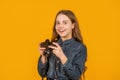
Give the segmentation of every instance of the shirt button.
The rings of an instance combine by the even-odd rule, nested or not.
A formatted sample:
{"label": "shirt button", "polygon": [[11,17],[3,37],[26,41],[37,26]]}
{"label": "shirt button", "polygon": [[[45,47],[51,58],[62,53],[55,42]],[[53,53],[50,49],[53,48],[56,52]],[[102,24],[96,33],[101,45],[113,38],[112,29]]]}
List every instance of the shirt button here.
{"label": "shirt button", "polygon": [[57,80],[57,75],[55,75],[55,79],[53,80]]}
{"label": "shirt button", "polygon": [[56,62],[59,63],[59,60]]}
{"label": "shirt button", "polygon": [[55,68],[58,69],[58,67]]}

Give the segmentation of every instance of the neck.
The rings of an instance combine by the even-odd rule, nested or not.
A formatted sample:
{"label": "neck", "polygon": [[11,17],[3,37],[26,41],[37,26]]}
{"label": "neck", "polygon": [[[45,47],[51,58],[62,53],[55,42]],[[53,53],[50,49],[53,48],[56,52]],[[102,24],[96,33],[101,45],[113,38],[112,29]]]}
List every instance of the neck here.
{"label": "neck", "polygon": [[62,38],[62,41],[68,40],[72,38],[73,37],[67,38],[63,38],[62,36],[61,40]]}

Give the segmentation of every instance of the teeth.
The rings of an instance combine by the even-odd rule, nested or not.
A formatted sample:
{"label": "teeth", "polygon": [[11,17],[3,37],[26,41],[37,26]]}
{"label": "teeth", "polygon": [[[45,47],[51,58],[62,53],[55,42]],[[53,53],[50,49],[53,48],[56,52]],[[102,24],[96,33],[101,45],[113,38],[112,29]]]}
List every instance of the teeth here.
{"label": "teeth", "polygon": [[65,30],[60,30],[58,31],[63,32]]}
{"label": "teeth", "polygon": [[66,30],[62,29],[57,30],[61,33],[62,33]]}
{"label": "teeth", "polygon": [[62,31],[64,30],[59,30]]}

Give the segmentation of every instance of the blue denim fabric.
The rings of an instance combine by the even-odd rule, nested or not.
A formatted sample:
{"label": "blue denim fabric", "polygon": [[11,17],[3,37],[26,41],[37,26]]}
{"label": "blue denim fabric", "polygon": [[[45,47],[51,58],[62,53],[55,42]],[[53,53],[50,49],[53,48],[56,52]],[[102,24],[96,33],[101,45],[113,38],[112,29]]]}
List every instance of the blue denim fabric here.
{"label": "blue denim fabric", "polygon": [[[60,38],[57,43],[61,46],[64,53],[68,59],[65,64],[62,64],[59,59],[59,57],[58,59],[55,55],[51,54],[51,56],[49,58],[49,66],[48,71],[46,77],[58,80],[79,80],[80,77],[84,69],[85,63],[87,55],[87,50],[85,46],[81,43],[77,41],[73,38],[72,39],[64,41],[64,43]],[[41,76],[45,76],[44,72],[45,66],[41,61],[41,56],[38,62],[38,71]]]}

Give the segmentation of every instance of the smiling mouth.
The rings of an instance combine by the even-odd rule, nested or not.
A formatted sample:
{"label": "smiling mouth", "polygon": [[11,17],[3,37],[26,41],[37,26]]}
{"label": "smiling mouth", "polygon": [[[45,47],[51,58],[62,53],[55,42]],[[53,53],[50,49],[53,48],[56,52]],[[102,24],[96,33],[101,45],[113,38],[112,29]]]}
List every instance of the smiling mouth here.
{"label": "smiling mouth", "polygon": [[61,33],[65,32],[65,30],[57,30]]}

